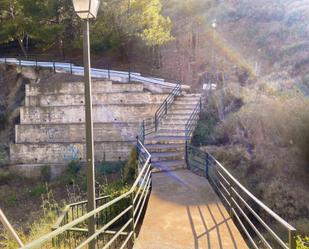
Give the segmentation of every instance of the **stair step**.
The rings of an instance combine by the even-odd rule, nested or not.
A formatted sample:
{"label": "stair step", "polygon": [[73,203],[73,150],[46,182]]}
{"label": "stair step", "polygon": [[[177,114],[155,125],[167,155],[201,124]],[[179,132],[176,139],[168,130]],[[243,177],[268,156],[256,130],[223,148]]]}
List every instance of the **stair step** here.
{"label": "stair step", "polygon": [[183,130],[184,132],[185,128],[185,124],[187,123],[181,124],[169,123],[165,124],[167,123],[161,123],[159,126],[159,131],[164,130]]}
{"label": "stair step", "polygon": [[156,153],[151,153],[151,157],[152,163],[160,162],[163,161],[180,160],[184,159],[184,152],[154,152]]}
{"label": "stair step", "polygon": [[181,143],[185,144],[186,140],[186,137],[184,136],[159,136],[156,135],[152,136],[148,136],[146,139],[146,143],[149,144],[177,144]]}
{"label": "stair step", "polygon": [[150,153],[157,152],[176,152],[176,151],[180,152],[184,152],[185,148],[185,145],[182,143],[178,144],[147,144],[145,145],[148,150]]}
{"label": "stair step", "polygon": [[183,160],[174,160],[170,161],[163,161],[152,163],[153,168],[153,172],[161,172],[172,171],[176,170],[185,169],[186,168],[185,161]]}
{"label": "stair step", "polygon": [[158,136],[185,136],[185,129],[179,130],[175,129],[171,129],[170,127],[166,129],[163,129],[161,126],[157,133]]}
{"label": "stair step", "polygon": [[190,116],[193,111],[192,109],[173,109],[169,110],[169,111],[167,115],[173,115],[177,114],[178,115],[182,115],[186,117],[186,116]]}

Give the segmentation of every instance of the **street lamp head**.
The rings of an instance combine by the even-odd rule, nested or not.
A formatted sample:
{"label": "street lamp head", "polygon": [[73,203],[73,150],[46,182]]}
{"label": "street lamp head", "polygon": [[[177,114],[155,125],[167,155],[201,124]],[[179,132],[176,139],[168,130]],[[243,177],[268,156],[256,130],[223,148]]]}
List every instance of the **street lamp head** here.
{"label": "street lamp head", "polygon": [[80,18],[83,19],[95,19],[97,15],[99,7],[100,1],[101,0],[72,0],[73,2],[74,7],[75,11]]}
{"label": "street lamp head", "polygon": [[216,20],[215,18],[212,22],[212,25],[213,29],[216,29],[217,25]]}

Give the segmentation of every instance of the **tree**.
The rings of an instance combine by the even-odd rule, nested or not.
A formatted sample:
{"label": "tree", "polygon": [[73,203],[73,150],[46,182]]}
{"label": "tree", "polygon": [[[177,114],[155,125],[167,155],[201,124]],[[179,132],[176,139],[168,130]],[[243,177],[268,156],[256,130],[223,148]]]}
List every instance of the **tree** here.
{"label": "tree", "polygon": [[172,40],[171,31],[171,21],[169,18],[162,15],[162,5],[160,0],[122,0],[118,1],[108,0],[101,4],[101,13],[94,25],[92,33],[93,34],[93,43],[97,46],[101,45],[106,48],[115,48],[130,44],[133,40],[138,39],[142,40],[146,46],[153,47],[158,47]]}
{"label": "tree", "polygon": [[50,0],[0,0],[0,5],[3,9],[0,14],[0,22],[1,26],[0,35],[0,42],[8,42],[13,40],[17,40],[24,55],[28,54],[23,43],[25,36],[29,37],[44,44],[49,45],[55,41],[55,40],[63,30],[63,27],[57,22],[53,6],[56,1]]}

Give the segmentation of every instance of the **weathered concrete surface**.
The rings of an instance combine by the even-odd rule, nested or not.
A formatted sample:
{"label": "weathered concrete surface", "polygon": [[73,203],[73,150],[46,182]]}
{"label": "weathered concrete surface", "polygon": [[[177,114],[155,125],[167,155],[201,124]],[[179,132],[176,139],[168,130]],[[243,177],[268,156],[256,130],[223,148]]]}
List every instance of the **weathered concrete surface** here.
{"label": "weathered concrete surface", "polygon": [[[86,147],[84,143],[28,143],[30,144],[24,143],[26,144],[10,144],[10,159],[13,164],[64,164],[68,163],[72,160],[80,160],[83,162],[85,161],[86,153]],[[105,160],[109,161],[120,160],[125,160],[128,158],[131,151],[136,142],[134,139],[133,141],[115,142],[99,142],[95,143],[95,147],[94,152],[96,162]]]}
{"label": "weathered concrete surface", "polygon": [[[44,84],[30,84],[26,85],[26,96],[48,95],[57,94],[84,94],[84,82],[58,82],[60,83]],[[144,88],[142,83],[132,83],[128,84],[120,83],[113,83],[110,81],[92,81],[92,93],[105,93],[128,92],[143,92]]]}
{"label": "weathered concrete surface", "polygon": [[[97,93],[92,96],[93,105],[99,105],[103,103],[106,104],[150,104],[148,103],[156,104],[160,104],[164,101],[168,94],[153,94],[149,92],[123,92],[121,93]],[[68,105],[70,106],[75,105],[80,106],[78,105],[84,104],[84,94],[53,94],[51,95],[44,95],[30,96],[26,96],[25,101],[25,106],[39,106],[43,107],[50,106],[64,106]]]}
{"label": "weathered concrete surface", "polygon": [[[20,124],[48,124],[55,123],[59,124],[70,123],[85,123],[85,110],[83,105],[79,106],[65,106],[36,107],[20,107]],[[93,105],[93,121],[97,123],[112,122],[140,122],[144,119],[148,117],[152,117],[159,105],[153,104],[142,104],[140,105]]]}
{"label": "weathered concrete surface", "polygon": [[153,174],[153,187],[143,223],[134,248],[135,249],[226,249],[239,249],[248,248],[241,235],[221,202],[205,178],[200,177],[186,170],[175,171],[156,173]]}
{"label": "weathered concrete surface", "polygon": [[[20,125],[15,125],[15,143],[63,143],[67,142],[68,143],[85,142],[85,124],[24,124]],[[117,142],[124,141],[135,140],[139,123],[94,123],[94,141],[99,142],[106,141],[104,142],[113,141]]]}

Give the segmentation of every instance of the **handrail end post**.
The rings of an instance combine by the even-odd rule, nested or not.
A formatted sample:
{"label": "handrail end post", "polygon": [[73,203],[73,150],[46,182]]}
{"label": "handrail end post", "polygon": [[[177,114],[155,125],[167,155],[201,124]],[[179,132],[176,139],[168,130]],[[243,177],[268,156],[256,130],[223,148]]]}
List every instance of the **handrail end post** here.
{"label": "handrail end post", "polygon": [[289,249],[296,249],[296,230],[289,230]]}

